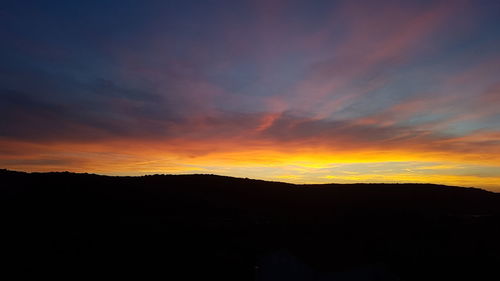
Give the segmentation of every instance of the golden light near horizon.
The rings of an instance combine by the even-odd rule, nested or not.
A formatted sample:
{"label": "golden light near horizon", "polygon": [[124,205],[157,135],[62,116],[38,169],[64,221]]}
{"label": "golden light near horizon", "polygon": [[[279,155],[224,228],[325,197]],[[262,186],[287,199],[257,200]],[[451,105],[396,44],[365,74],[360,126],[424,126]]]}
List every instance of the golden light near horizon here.
{"label": "golden light near horizon", "polygon": [[[495,191],[500,190],[497,159],[482,160],[482,155],[435,151],[414,151],[402,148],[389,150],[377,150],[368,148],[364,150],[356,149],[352,151],[332,150],[327,147],[284,146],[274,147],[267,147],[263,144],[258,145],[231,141],[217,141],[200,147],[196,142],[189,145],[185,142],[181,148],[178,143],[140,143],[136,144],[115,142],[107,144],[73,144],[27,145],[23,150],[26,154],[13,155],[11,164],[8,168],[20,170],[37,171],[68,171],[115,175],[178,174],[209,173],[295,183],[348,183],[371,182],[429,183],[464,186],[480,187]],[[60,161],[44,160],[47,155]],[[230,145],[235,143],[241,143],[235,147]],[[42,153],[33,155],[34,150]]]}

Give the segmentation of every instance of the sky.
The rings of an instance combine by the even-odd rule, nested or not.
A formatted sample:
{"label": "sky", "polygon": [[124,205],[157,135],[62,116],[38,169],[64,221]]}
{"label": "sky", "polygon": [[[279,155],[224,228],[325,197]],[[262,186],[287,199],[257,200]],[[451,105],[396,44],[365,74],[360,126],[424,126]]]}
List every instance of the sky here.
{"label": "sky", "polygon": [[141,1],[137,0],[65,1],[7,1],[0,8],[0,168],[27,171],[65,171],[120,175],[208,173],[298,183],[412,182],[472,186],[500,192],[500,1],[487,0],[413,1],[404,0],[294,1],[255,0],[251,1]]}

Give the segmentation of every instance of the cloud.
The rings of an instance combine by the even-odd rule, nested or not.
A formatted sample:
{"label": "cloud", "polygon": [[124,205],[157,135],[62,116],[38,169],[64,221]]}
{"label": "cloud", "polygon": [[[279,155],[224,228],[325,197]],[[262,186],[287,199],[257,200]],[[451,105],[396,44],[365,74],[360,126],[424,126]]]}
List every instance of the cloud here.
{"label": "cloud", "polygon": [[[500,66],[495,35],[488,31],[485,19],[496,21],[476,3],[461,1],[377,2],[363,1],[249,1],[217,6],[184,2],[117,9],[102,5],[92,21],[88,20],[95,7],[89,4],[68,16],[60,11],[27,7],[26,14],[19,14],[20,7],[9,12],[9,30],[0,55],[4,63],[0,68],[0,166],[31,170],[67,169],[117,174],[133,174],[157,171],[203,171],[245,176],[259,175],[263,178],[323,182],[332,177],[341,181],[396,180],[436,179],[445,182],[459,182],[460,177],[471,183],[486,178],[490,186],[493,181],[492,170],[500,165],[500,141],[497,125],[500,119],[497,74]],[[29,15],[40,22],[39,26],[16,24],[16,17],[25,18]],[[425,169],[420,163],[434,163]]]}
{"label": "cloud", "polygon": [[[326,24],[320,32],[325,39],[318,41],[314,51],[322,54],[323,58],[318,58],[316,63],[312,64],[308,73],[293,88],[288,109],[297,109],[304,112],[309,112],[320,118],[329,117],[341,109],[362,99],[369,99],[369,95],[378,89],[383,88],[394,75],[394,71],[429,51],[427,47],[432,37],[441,31],[447,21],[458,14],[460,5],[447,5],[443,3],[428,5],[423,8],[416,8],[409,5],[379,5],[371,7],[370,3],[362,5],[355,1],[350,1],[341,6],[338,13],[331,16],[332,20]],[[340,37],[335,45],[331,46],[331,38]],[[343,32],[339,32],[337,26],[344,26]]]}

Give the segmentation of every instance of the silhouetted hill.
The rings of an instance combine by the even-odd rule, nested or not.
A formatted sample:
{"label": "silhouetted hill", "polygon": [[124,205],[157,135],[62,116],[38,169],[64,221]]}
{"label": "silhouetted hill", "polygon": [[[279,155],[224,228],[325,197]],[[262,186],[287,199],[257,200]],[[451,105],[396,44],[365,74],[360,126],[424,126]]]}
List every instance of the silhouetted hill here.
{"label": "silhouetted hill", "polygon": [[49,276],[53,279],[75,279],[132,277],[148,279],[153,276],[174,280],[216,279],[221,280],[499,280],[500,248],[500,194],[477,189],[425,184],[353,184],[301,185],[209,175],[158,175],[138,177],[116,177],[68,173],[28,173],[0,170],[0,196],[3,236],[2,255],[10,262],[3,265],[4,271],[14,273],[20,278]]}

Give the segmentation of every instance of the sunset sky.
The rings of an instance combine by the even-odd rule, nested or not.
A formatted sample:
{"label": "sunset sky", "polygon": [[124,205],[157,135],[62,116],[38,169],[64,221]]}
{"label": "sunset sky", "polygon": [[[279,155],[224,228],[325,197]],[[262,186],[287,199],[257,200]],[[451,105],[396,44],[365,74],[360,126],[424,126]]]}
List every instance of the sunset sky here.
{"label": "sunset sky", "polygon": [[108,1],[2,1],[0,12],[0,168],[27,171],[67,171],[117,175],[207,173],[299,183],[406,182],[426,182],[479,187],[500,192],[500,1],[489,0],[411,1],[273,1],[269,0],[249,1]]}

